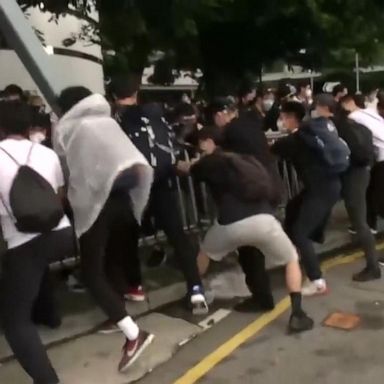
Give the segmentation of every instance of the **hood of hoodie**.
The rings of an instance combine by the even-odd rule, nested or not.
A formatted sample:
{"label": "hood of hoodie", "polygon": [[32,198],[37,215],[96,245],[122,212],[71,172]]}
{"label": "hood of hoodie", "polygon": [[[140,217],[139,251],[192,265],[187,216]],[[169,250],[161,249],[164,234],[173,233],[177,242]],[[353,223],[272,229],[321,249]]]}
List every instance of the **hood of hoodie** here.
{"label": "hood of hoodie", "polygon": [[70,109],[60,120],[61,124],[62,123],[73,120],[90,117],[94,118],[98,116],[103,117],[111,117],[111,107],[107,101],[102,95],[98,94],[94,94],[82,100]]}

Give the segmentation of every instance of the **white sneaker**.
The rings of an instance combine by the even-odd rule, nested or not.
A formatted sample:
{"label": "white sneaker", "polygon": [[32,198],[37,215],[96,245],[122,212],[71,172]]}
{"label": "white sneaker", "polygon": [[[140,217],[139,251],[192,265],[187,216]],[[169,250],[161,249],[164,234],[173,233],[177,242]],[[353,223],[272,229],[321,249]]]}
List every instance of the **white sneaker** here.
{"label": "white sneaker", "polygon": [[328,293],[328,290],[326,282],[324,279],[320,279],[313,281],[309,281],[305,283],[302,289],[302,295],[305,296],[311,296],[324,295]]}

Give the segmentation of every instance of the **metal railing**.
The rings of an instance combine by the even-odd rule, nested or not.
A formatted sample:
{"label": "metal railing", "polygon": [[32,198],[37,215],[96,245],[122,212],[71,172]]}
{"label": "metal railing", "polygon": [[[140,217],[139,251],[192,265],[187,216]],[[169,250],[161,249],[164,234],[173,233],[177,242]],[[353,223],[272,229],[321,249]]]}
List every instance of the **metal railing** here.
{"label": "metal railing", "polygon": [[[196,183],[191,176],[176,176],[176,190],[181,218],[185,232],[202,238],[205,232],[213,222],[216,216],[215,207],[205,184],[203,183]],[[293,166],[285,161],[278,161],[277,166],[283,182],[284,193],[283,201],[280,207],[280,211],[284,211],[286,202],[298,193],[300,189],[300,185],[297,174]],[[158,228],[153,225],[153,235],[142,236],[139,242],[140,247],[151,246],[162,243],[166,240],[165,234]],[[52,269],[58,269],[75,265],[78,261],[78,257],[74,256],[52,264]],[[270,140],[274,140],[283,136],[282,134],[267,135]],[[184,155],[186,160],[190,160],[186,150]]]}

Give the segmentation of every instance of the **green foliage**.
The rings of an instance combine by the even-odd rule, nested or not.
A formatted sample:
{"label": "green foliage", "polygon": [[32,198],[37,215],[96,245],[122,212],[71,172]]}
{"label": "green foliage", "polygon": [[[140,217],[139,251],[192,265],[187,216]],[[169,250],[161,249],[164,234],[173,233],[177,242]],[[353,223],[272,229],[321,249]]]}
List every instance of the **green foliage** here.
{"label": "green foliage", "polygon": [[96,3],[100,13],[100,25],[94,25],[94,30],[85,32],[80,38],[93,40],[100,35],[104,49],[115,51],[117,55],[106,60],[108,70],[114,71],[128,68],[139,71],[148,64],[148,56],[155,50],[165,51],[169,62],[176,67],[203,68],[207,77],[237,77],[245,72],[259,73],[262,66],[278,59],[284,59],[290,64],[299,64],[312,69],[320,69],[326,66],[352,66],[354,54],[358,50],[366,65],[372,62],[380,50],[382,37],[384,33],[384,1],[380,0],[44,0],[18,0],[25,7],[44,3],[44,9],[58,14],[68,12],[89,16],[90,7]]}

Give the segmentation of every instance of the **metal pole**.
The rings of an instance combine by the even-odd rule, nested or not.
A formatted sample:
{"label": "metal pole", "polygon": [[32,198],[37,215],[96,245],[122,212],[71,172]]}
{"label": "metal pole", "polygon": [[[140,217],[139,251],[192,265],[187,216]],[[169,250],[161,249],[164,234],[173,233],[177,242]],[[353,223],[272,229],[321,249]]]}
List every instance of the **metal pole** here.
{"label": "metal pole", "polygon": [[16,0],[0,0],[0,28],[11,48],[13,48],[26,68],[53,110],[57,112],[55,100],[57,95],[62,89],[60,82],[61,78],[54,70],[53,64],[44,49],[42,44],[29,24]]}
{"label": "metal pole", "polygon": [[359,58],[359,54],[360,53],[356,52],[355,57],[355,61],[356,79],[356,92],[359,93],[360,93],[360,71]]}

